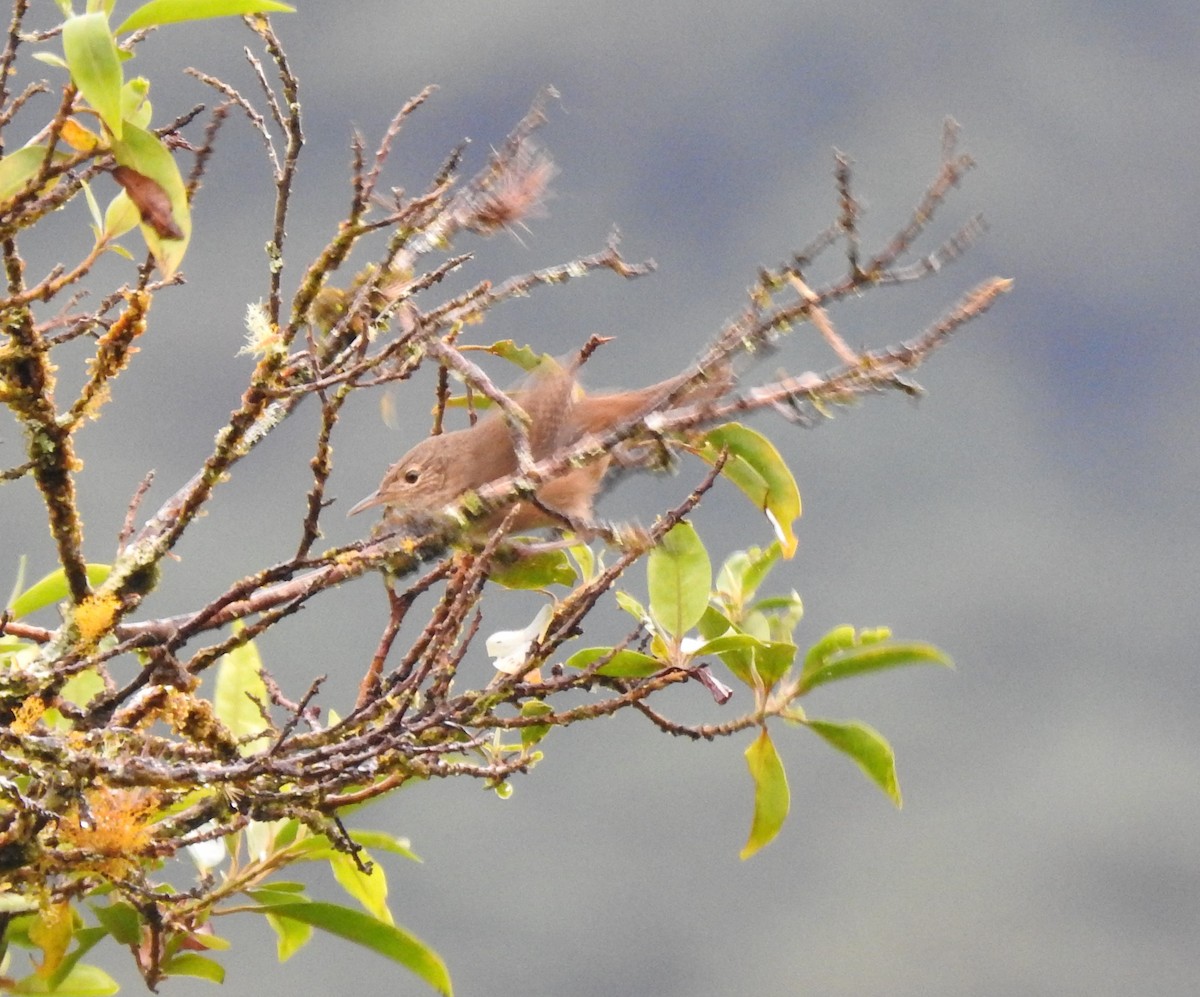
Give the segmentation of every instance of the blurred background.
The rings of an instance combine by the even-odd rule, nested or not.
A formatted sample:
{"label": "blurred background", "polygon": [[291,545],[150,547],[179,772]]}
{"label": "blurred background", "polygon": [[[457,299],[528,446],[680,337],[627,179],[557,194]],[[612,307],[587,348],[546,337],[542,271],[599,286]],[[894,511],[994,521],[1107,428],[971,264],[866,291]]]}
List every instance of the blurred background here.
{"label": "blurred background", "polygon": [[[445,294],[598,251],[615,223],[628,259],[655,258],[659,271],[633,283],[602,273],[498,307],[472,335],[564,354],[595,333],[619,336],[588,365],[592,386],[638,386],[679,369],[741,306],[758,267],[784,261],[835,218],[834,148],[852,156],[868,252],[894,233],[936,171],[944,117],[961,122],[964,148],[980,162],[918,249],[928,251],[977,211],[992,225],[983,242],[937,278],[844,302],[832,317],[850,343],[879,347],[915,334],[982,278],[1012,276],[1016,289],[917,373],[928,397],[878,396],[811,431],[760,418],[795,470],[805,502],[797,558],[777,568],[767,588],[798,591],[806,602],[805,644],[836,624],[881,625],[945,648],[958,670],[910,669],[822,690],[806,705],[812,715],[866,720],[894,744],[906,806],[898,813],[852,764],[803,731],[779,730],[793,810],[781,838],[749,862],[738,861],[752,805],[742,738],[695,746],[660,735],[635,715],[554,732],[544,762],[503,802],[474,783],[423,785],[354,815],[353,824],[408,835],[424,864],[386,861],[396,919],[446,957],[459,995],[832,995],[1191,994],[1200,980],[1200,745],[1196,667],[1198,346],[1195,289],[1200,223],[1200,21],[1193,2],[998,4],[760,2],[708,7],[682,2],[299,2],[300,13],[275,19],[301,81],[307,138],[285,250],[289,289],[346,210],[350,135],[358,128],[372,147],[398,106],[430,82],[441,89],[405,126],[385,182],[417,192],[461,138],[471,173],[548,83],[562,93],[541,136],[560,168],[548,214],[519,235],[459,243],[477,257]],[[272,191],[260,140],[236,117],[227,124],[199,201],[185,287],[159,296],[138,362],[116,385],[109,412],[79,437],[89,560],[109,561],[129,496],[149,468],[157,470],[150,511],[198,467],[246,381],[242,316],[264,293]],[[182,545],[145,613],[156,616],[198,606],[251,569],[290,555],[297,541],[317,413],[309,403],[244,463]],[[268,666],[291,695],[328,673],[323,706],[345,710],[387,613],[378,578],[361,578],[316,603],[261,644]],[[422,994],[417,980],[350,944],[321,938],[280,968],[266,926],[240,917],[227,963],[231,992]],[[376,396],[362,393],[343,418],[325,528],[329,544],[359,537],[370,524],[340,512],[373,489],[386,466],[426,432],[429,381],[395,393],[397,426],[384,425]],[[258,96],[239,51],[256,40],[233,20],[159,31],[127,70],[151,76],[158,123],[212,94],[178,70],[193,64]],[[0,532],[10,577],[22,552],[35,579],[56,563],[31,482],[5,486]],[[766,523],[727,485],[696,516],[716,555],[770,537]],[[691,466],[674,479],[624,482],[601,505],[607,515],[649,518],[699,476]],[[810,329],[800,329],[743,381],[835,365]],[[30,267],[52,263],[79,242],[87,219],[64,213]],[[705,692],[689,686],[670,701],[677,720],[712,717]],[[539,603],[514,599],[484,630],[525,623]],[[20,463],[20,429],[0,424],[3,466]],[[210,993],[207,984],[172,979],[164,993]],[[836,277],[844,261],[834,252],[813,277]],[[477,658],[462,681],[486,682],[487,662]],[[120,280],[132,265],[113,256],[102,271]],[[626,587],[643,592],[644,569],[634,569]]]}

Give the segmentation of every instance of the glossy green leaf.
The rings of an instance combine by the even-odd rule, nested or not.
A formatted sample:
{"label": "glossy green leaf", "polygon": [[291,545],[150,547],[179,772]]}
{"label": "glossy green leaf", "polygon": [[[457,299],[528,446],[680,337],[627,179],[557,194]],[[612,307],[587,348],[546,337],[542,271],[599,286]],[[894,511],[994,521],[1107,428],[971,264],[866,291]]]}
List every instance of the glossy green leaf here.
{"label": "glossy green leaf", "polygon": [[204,979],[216,983],[223,983],[225,978],[225,969],[221,964],[210,958],[193,951],[186,951],[175,954],[164,961],[162,967],[167,976],[186,976]]}
{"label": "glossy green leaf", "polygon": [[443,961],[431,948],[409,933],[393,925],[389,925],[356,910],[329,903],[314,902],[273,906],[263,910],[275,917],[296,920],[361,945],[407,968],[438,992],[447,996],[453,993],[448,971]]}
{"label": "glossy green leaf", "polygon": [[63,24],[63,41],[64,55],[73,79],[80,92],[101,117],[114,139],[119,140],[123,137],[123,123],[121,113],[121,93],[123,82],[121,59],[106,16],[102,11],[69,17]]}
{"label": "glossy green leaf", "polygon": [[892,801],[898,808],[902,805],[902,801],[896,773],[894,752],[884,737],[871,727],[855,721],[841,722],[813,719],[807,719],[805,724],[832,746],[850,756],[863,771]]}
{"label": "glossy green leaf", "polygon": [[799,690],[802,694],[822,684],[871,672],[922,664],[932,664],[952,668],[953,664],[950,658],[933,645],[921,642],[897,642],[889,641],[842,649],[823,657],[811,668],[806,663]]}
{"label": "glossy green leaf", "polygon": [[504,587],[512,589],[542,589],[555,584],[573,587],[577,579],[577,574],[566,552],[562,550],[554,550],[535,553],[522,557],[510,564],[496,563],[491,572],[490,579]]}
{"label": "glossy green leaf", "polygon": [[[174,158],[163,142],[156,135],[128,123],[122,139],[113,143],[114,158],[119,165],[133,171],[151,183],[143,204],[138,205],[141,217],[141,231],[148,247],[164,277],[173,275],[184,257],[191,233],[192,223],[184,183]],[[164,226],[175,228],[183,237],[177,238],[166,234]]]}
{"label": "glossy green leaf", "polygon": [[704,446],[700,456],[714,464],[722,450],[728,450],[729,455],[722,473],[737,485],[768,517],[780,542],[783,556],[789,559],[794,555],[798,542],[793,531],[794,522],[801,514],[800,494],[793,475],[777,450],[765,436],[738,423],[729,423],[714,428],[704,435]]}
{"label": "glossy green leaf", "polygon": [[751,830],[747,841],[740,853],[740,859],[747,859],[773,840],[779,833],[790,809],[790,794],[783,765],[767,731],[763,728],[756,739],[747,749],[745,755],[755,789],[754,809]]}
{"label": "glossy green leaf", "polygon": [[609,677],[638,678],[650,676],[662,670],[665,666],[663,661],[653,656],[625,648],[614,653],[612,647],[595,647],[581,650],[572,655],[564,664],[568,667],[582,670],[587,668],[595,661],[611,654],[612,658],[597,670],[597,674]]}
{"label": "glossy green leaf", "polygon": [[680,522],[673,527],[647,558],[647,575],[651,616],[662,631],[676,638],[681,637],[699,621],[707,608],[712,580],[711,565],[706,549],[695,530],[689,523]]}
{"label": "glossy green leaf", "polygon": [[[68,597],[69,590],[63,569],[58,569],[45,576],[12,601],[8,608],[13,618],[17,619],[64,600]],[[87,564],[86,569],[89,585],[94,588],[102,584],[107,578],[111,570],[110,565],[98,564]]]}
{"label": "glossy green leaf", "polygon": [[117,29],[117,34],[122,34],[151,26],[193,20],[210,19],[226,16],[264,13],[294,12],[294,6],[272,0],[152,0],[132,12]]}
{"label": "glossy green leaf", "polygon": [[[267,726],[260,709],[250,696],[265,704],[269,702],[265,683],[262,678],[262,662],[256,644],[251,640],[223,656],[218,665],[213,704],[217,716],[229,729],[235,738],[265,732]],[[242,745],[242,752],[248,754],[263,748],[264,742],[260,740]]]}

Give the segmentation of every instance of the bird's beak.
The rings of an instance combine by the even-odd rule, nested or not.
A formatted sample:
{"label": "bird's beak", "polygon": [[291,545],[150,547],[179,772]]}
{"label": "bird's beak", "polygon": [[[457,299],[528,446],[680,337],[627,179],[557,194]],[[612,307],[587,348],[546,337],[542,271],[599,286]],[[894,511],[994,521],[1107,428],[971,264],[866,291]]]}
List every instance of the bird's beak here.
{"label": "bird's beak", "polygon": [[353,516],[365,510],[381,503],[381,499],[378,490],[362,500],[350,509],[347,514],[348,517]]}

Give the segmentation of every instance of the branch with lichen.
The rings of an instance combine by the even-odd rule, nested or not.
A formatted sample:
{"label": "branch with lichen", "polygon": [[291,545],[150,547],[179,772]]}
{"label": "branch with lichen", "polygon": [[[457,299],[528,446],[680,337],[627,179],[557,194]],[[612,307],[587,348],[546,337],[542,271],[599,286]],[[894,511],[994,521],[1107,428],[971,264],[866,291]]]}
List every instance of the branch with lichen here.
{"label": "branch with lichen", "polygon": [[[534,350],[471,338],[489,311],[589,274],[643,277],[654,266],[624,259],[615,232],[597,253],[444,294],[442,280],[472,267],[471,241],[522,228],[539,215],[557,168],[536,137],[555,93],[547,89],[480,170],[464,179],[461,147],[413,194],[381,190],[405,123],[433,97],[429,87],[399,108],[371,153],[362,136],[352,138],[347,214],[286,296],[285,239],[303,143],[298,82],[268,21],[251,18],[266,60],[247,53],[267,108],[212,76],[192,70],[219,98],[195,147],[184,137],[194,109],[155,134],[193,157],[187,197],[195,195],[229,111],[240,109],[263,140],[275,195],[262,304],[249,308],[247,352],[255,358],[245,389],[201,466],[143,518],[148,478],[131,500],[106,578],[90,582],[74,485],[77,430],[101,413],[117,377],[134,363],[154,297],[178,284],[148,257],[133,279],[84,308],[81,292],[48,318],[36,310],[89,279],[106,244],[100,239],[79,263],[27,281],[17,237],[113,165],[104,148],[56,153],[79,109],[80,95],[68,86],[40,134],[48,151],[36,174],[0,206],[0,227],[7,286],[0,308],[8,341],[0,350],[0,396],[27,430],[26,460],[0,474],[0,482],[32,475],[44,499],[68,594],[60,624],[46,627],[0,614],[6,661],[1,677],[0,886],[56,904],[104,888],[154,916],[150,942],[157,953],[172,930],[192,930],[276,868],[251,862],[221,883],[205,882],[188,894],[166,894],[153,875],[154,863],[187,847],[273,821],[291,820],[357,856],[338,812],[417,780],[468,777],[497,788],[537,762],[532,746],[545,730],[634,709],[665,734],[710,740],[765,726],[769,717],[795,718],[803,681],[757,688],[753,705],[715,725],[668,717],[659,706],[664,690],[689,683],[724,707],[731,691],[678,641],[670,653],[654,650],[653,624],[641,619],[617,644],[580,666],[569,666],[572,643],[619,578],[681,524],[726,468],[731,453],[703,451],[703,431],[744,413],[767,409],[805,425],[871,392],[919,392],[913,373],[1011,286],[1000,278],[981,283],[926,329],[891,346],[854,350],[834,319],[834,306],[863,292],[933,276],[968,249],[984,230],[973,218],[933,251],[913,259],[913,247],[974,163],[956,150],[957,127],[947,124],[937,173],[900,229],[873,255],[863,247],[850,161],[839,153],[835,166],[837,219],[789,262],[759,271],[740,314],[722,327],[645,412],[534,459],[527,414],[487,366],[498,354],[531,365]],[[433,513],[389,515],[369,540],[318,550],[341,414],[373,388],[410,379],[422,366],[438,368],[435,425],[439,432],[460,383],[468,407],[491,402],[507,419],[518,469]],[[462,665],[478,652],[484,602],[509,569],[544,554],[496,531],[480,542],[471,528],[517,501],[539,505],[539,488],[577,466],[615,456],[655,463],[699,451],[709,463],[682,497],[642,528],[562,521],[614,542],[610,565],[576,573],[512,667],[477,689]],[[172,616],[146,617],[142,600],[157,587],[159,565],[257,445],[311,397],[321,406],[293,556],[218,586],[202,606]],[[240,728],[199,692],[201,676],[255,650],[255,639],[288,623],[332,589],[380,574],[388,609],[348,713],[322,722],[320,677],[294,702],[264,669],[251,695],[259,721]],[[809,330],[830,349],[832,369],[754,379],[751,364],[764,349]],[[65,409],[55,402],[53,352],[86,336],[95,338],[83,386]],[[33,108],[38,85],[11,96],[0,73],[0,129]],[[845,269],[823,285],[813,277],[816,261],[840,245]],[[644,675],[611,674],[610,665],[633,653],[655,663]],[[18,9],[0,65],[10,70],[23,37]],[[730,386],[691,402],[688,388],[703,382]],[[573,361],[579,369],[606,340],[593,336]],[[158,955],[149,958],[148,982],[162,970]]]}

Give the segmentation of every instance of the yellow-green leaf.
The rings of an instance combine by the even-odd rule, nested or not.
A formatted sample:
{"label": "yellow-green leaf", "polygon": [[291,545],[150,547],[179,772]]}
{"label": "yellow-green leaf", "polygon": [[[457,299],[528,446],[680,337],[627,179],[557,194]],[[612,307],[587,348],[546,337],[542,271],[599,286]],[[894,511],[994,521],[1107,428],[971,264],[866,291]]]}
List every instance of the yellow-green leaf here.
{"label": "yellow-green leaf", "polygon": [[[269,703],[266,686],[262,678],[262,661],[255,643],[251,640],[223,656],[219,661],[213,702],[217,717],[227,726],[235,738],[262,733],[268,728],[258,706],[251,696],[264,704]],[[262,749],[262,741],[244,744],[241,749],[245,754]]]}
{"label": "yellow-green leaf", "polygon": [[17,982],[10,991],[15,994],[31,994],[52,993],[58,997],[107,997],[118,992],[120,988],[116,981],[100,968],[85,964],[76,964],[57,984],[53,989],[49,988],[46,980],[36,976],[31,976]]}
{"label": "yellow-green leaf", "polygon": [[578,574],[564,550],[553,550],[530,554],[508,564],[497,562],[490,573],[491,580],[509,589],[541,589],[553,584],[574,586]]}
{"label": "yellow-green leaf", "polygon": [[609,677],[637,678],[651,676],[665,667],[664,662],[657,658],[637,651],[626,649],[615,651],[610,647],[595,647],[578,651],[565,662],[565,666],[582,670],[587,668],[598,659],[611,655],[611,659],[599,668],[596,673]]}
{"label": "yellow-green leaf", "polygon": [[894,753],[890,745],[880,733],[867,725],[855,721],[841,722],[813,719],[809,719],[803,722],[828,743],[851,757],[862,770],[892,801],[898,808],[903,804],[896,774]]}
{"label": "yellow-green leaf", "polygon": [[453,993],[448,971],[443,961],[430,947],[408,932],[353,909],[322,902],[276,905],[261,910],[277,918],[296,920],[361,945],[407,968],[439,993],[448,996]]}
{"label": "yellow-green leaf", "polygon": [[[527,750],[541,741],[549,732],[553,728],[548,724],[534,724],[520,728],[522,747]],[[554,713],[553,707],[543,701],[534,699],[523,702],[520,713],[522,717],[527,718],[545,716]]]}
{"label": "yellow-green leaf", "polygon": [[134,228],[141,223],[141,216],[138,210],[124,190],[121,190],[109,204],[105,212],[103,227],[103,233],[106,238],[113,239],[118,238]]}
{"label": "yellow-green leaf", "polygon": [[651,616],[664,633],[680,638],[699,621],[708,605],[712,579],[711,564],[706,550],[696,531],[689,523],[679,522],[669,531],[647,559],[647,574]]}
{"label": "yellow-green leaf", "polygon": [[122,115],[124,120],[137,127],[144,129],[148,128],[152,115],[152,105],[148,99],[149,81],[144,77],[137,77],[125,83],[122,89]]}
{"label": "yellow-green leaf", "polygon": [[741,859],[747,859],[773,840],[778,834],[788,814],[790,807],[790,794],[783,765],[767,731],[764,727],[745,753],[748,767],[755,786],[755,797],[752,824],[748,839],[740,854]]}
{"label": "yellow-green leaf", "polygon": [[4,203],[19,193],[38,172],[46,157],[46,149],[33,145],[19,149],[0,159],[0,204]]}
{"label": "yellow-green leaf", "polygon": [[63,25],[63,39],[64,55],[74,81],[80,92],[100,116],[114,138],[120,140],[123,135],[121,111],[122,68],[120,56],[106,16],[103,12],[94,12],[68,18]]}
{"label": "yellow-green leaf", "polygon": [[793,531],[794,522],[801,514],[800,494],[793,475],[777,450],[766,437],[739,423],[729,423],[714,428],[704,435],[704,445],[699,455],[712,464],[725,449],[729,455],[722,473],[741,489],[769,519],[779,540],[784,558],[792,558],[798,542]]}
{"label": "yellow-green leaf", "polygon": [[921,642],[898,642],[890,641],[862,644],[837,650],[821,656],[808,655],[798,691],[804,693],[821,684],[875,671],[921,664],[934,664],[949,668],[953,667],[953,661],[934,645]]}
{"label": "yellow-green leaf", "polygon": [[117,33],[122,34],[150,26],[191,20],[210,19],[224,16],[282,12],[293,12],[296,8],[274,0],[152,0],[132,12],[118,28]]}
{"label": "yellow-green leaf", "polygon": [[372,862],[370,855],[364,849],[358,853],[358,860],[371,869],[370,873],[364,872],[352,856],[343,852],[337,852],[330,857],[330,865],[336,880],[349,895],[360,902],[367,911],[377,919],[389,925],[395,923],[387,904],[388,889],[385,871],[378,863]]}
{"label": "yellow-green leaf", "polygon": [[350,832],[351,839],[356,843],[380,851],[385,851],[402,856],[412,861],[421,862],[420,858],[412,851],[409,840],[405,838],[399,838],[387,832],[368,830],[354,830]]}
{"label": "yellow-green leaf", "polygon": [[266,920],[276,935],[277,941],[277,959],[282,963],[291,957],[311,939],[314,930],[311,925],[295,919],[277,917],[270,913],[266,913]]}
{"label": "yellow-green leaf", "polygon": [[[68,597],[69,590],[63,569],[58,569],[39,580],[11,602],[8,608],[13,618],[21,618],[49,605],[62,601]],[[94,588],[102,584],[107,578],[111,570],[110,565],[98,564],[87,564],[86,569],[89,585]]]}
{"label": "yellow-green leaf", "polygon": [[134,907],[124,901],[115,901],[107,905],[90,905],[93,913],[99,922],[117,943],[124,945],[136,945],[141,941],[143,924],[142,919]]}
{"label": "yellow-green leaf", "polygon": [[195,952],[185,951],[169,957],[163,962],[162,969],[169,976],[189,976],[203,979],[216,983],[224,983],[225,969],[221,964],[210,958]]}
{"label": "yellow-green leaf", "polygon": [[[191,217],[183,180],[173,156],[156,135],[128,123],[122,139],[113,143],[114,156],[119,166],[128,171],[120,182],[141,212],[142,232],[148,247],[163,274],[168,277],[174,274],[184,256],[191,233]],[[171,231],[178,231],[182,237],[174,238]]]}

